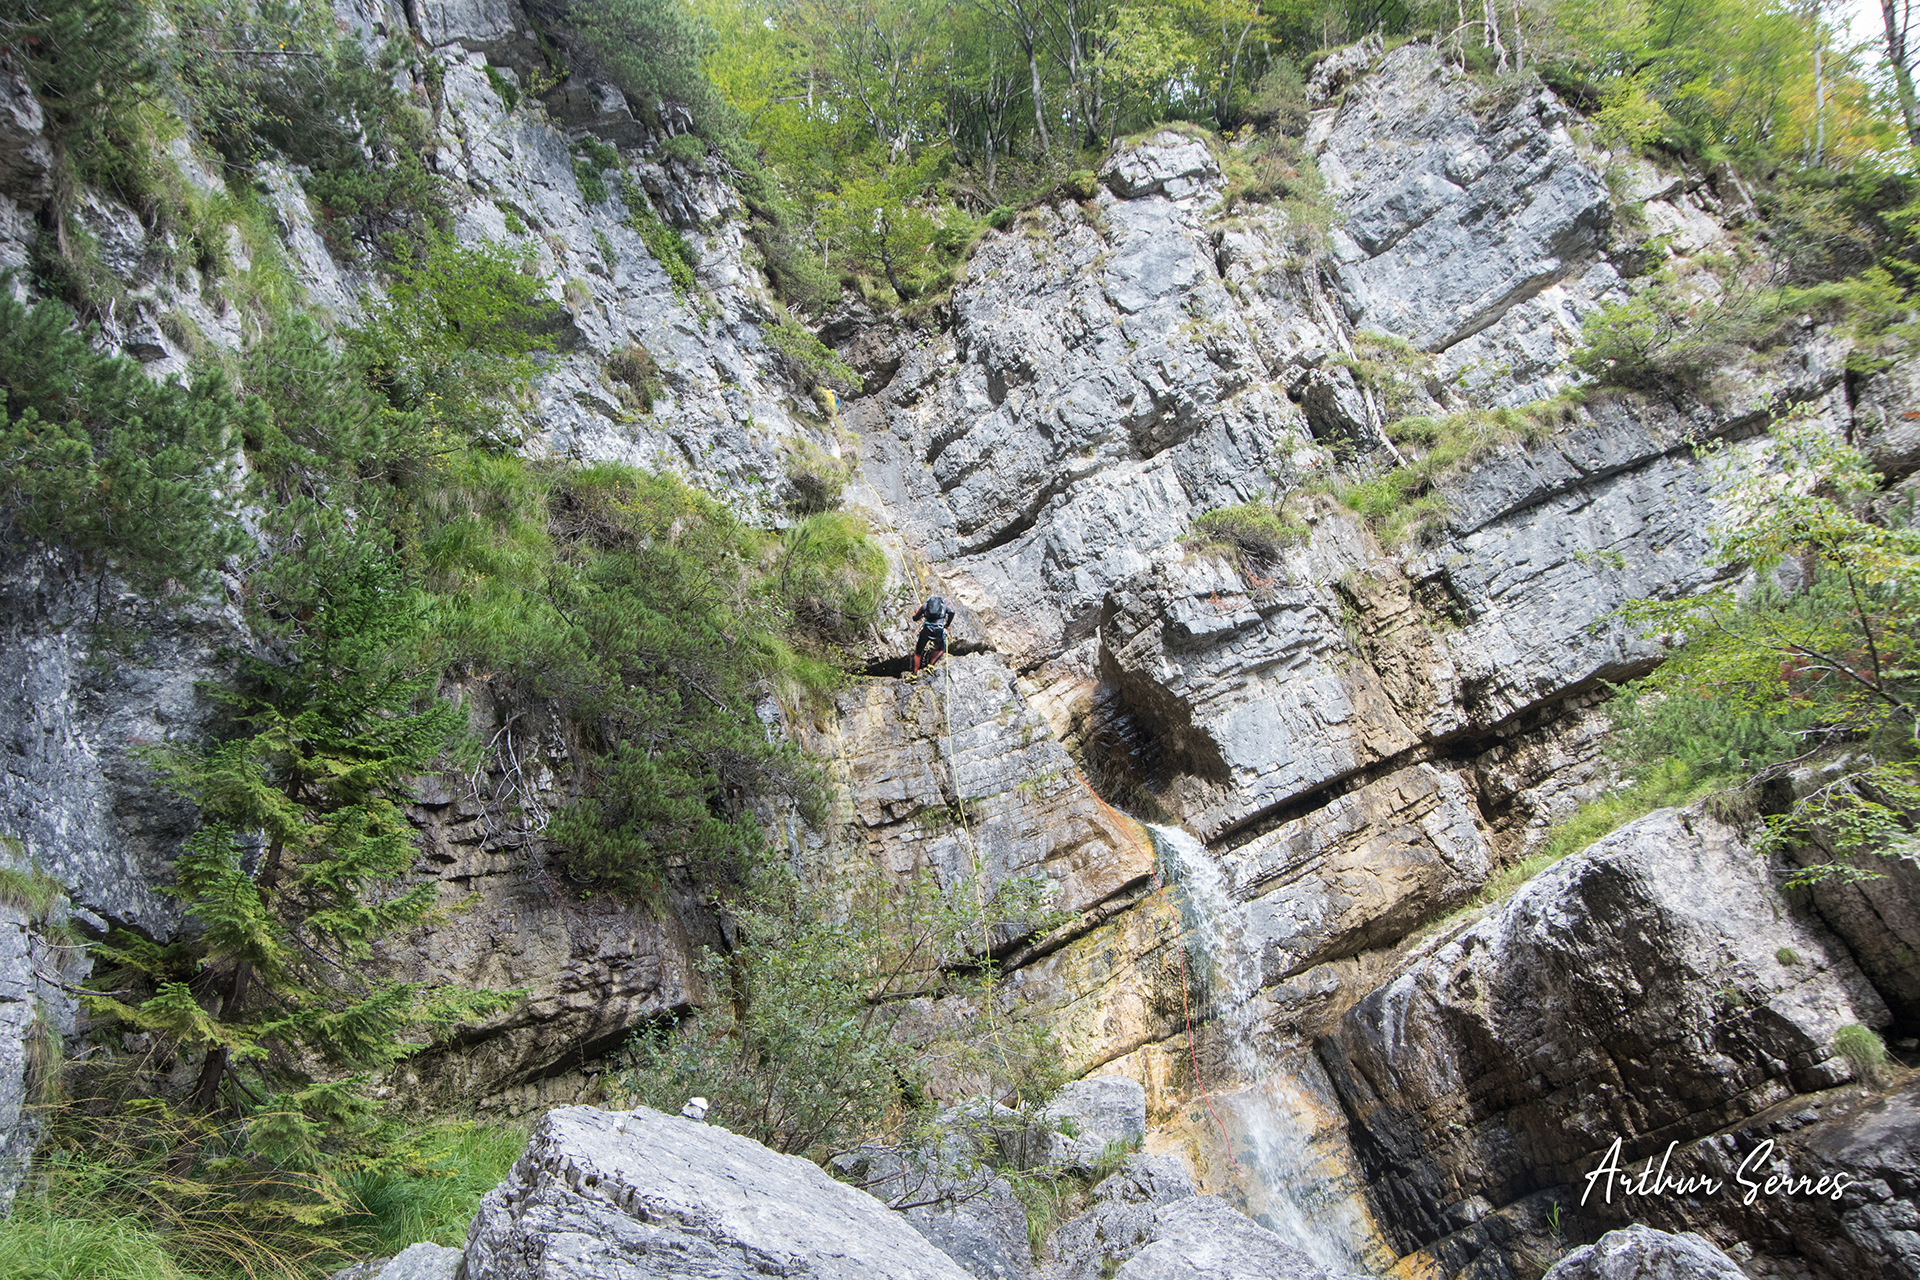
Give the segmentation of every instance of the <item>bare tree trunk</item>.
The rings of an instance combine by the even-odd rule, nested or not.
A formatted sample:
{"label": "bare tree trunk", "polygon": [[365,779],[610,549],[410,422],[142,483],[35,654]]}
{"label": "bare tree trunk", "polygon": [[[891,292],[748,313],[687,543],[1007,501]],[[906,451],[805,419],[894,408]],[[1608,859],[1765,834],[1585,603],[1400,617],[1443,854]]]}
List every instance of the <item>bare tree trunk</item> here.
{"label": "bare tree trunk", "polygon": [[1045,118],[1046,114],[1044,96],[1036,48],[1030,43],[1026,48],[1031,84],[1035,123],[1043,154],[1051,154],[1051,141]]}
{"label": "bare tree trunk", "polygon": [[1504,73],[1507,69],[1507,53],[1500,36],[1497,0],[1485,0],[1484,6],[1486,39],[1488,46],[1494,50],[1497,56],[1496,72]]}
{"label": "bare tree trunk", "polygon": [[1920,112],[1916,108],[1915,92],[1908,57],[1906,39],[1911,13],[1911,0],[1881,0],[1886,33],[1889,63],[1893,71],[1897,93],[1910,146],[1920,149]]}
{"label": "bare tree trunk", "polygon": [[1825,123],[1824,119],[1825,91],[1823,72],[1823,36],[1816,16],[1816,26],[1814,50],[1814,62],[1816,109],[1816,146],[1813,164],[1815,168],[1824,168]]}

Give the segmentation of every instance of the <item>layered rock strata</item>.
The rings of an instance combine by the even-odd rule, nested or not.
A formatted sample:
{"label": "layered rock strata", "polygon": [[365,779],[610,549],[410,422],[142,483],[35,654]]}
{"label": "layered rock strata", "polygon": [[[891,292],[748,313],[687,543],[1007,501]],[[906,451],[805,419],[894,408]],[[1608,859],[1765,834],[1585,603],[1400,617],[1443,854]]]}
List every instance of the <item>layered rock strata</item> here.
{"label": "layered rock strata", "polygon": [[[1833,1047],[1841,1027],[1887,1024],[1886,1006],[1837,937],[1782,898],[1767,867],[1728,828],[1699,810],[1667,810],[1640,820],[1540,874],[1503,905],[1430,941],[1401,973],[1351,1008],[1318,1048],[1345,1110],[1379,1216],[1401,1253],[1420,1253],[1451,1273],[1471,1265],[1474,1275],[1520,1274],[1524,1263],[1506,1250],[1537,1224],[1547,1197],[1570,1206],[1617,1143],[1622,1168],[1660,1157],[1671,1142],[1685,1147],[1799,1095],[1827,1090],[1852,1078],[1854,1068]],[[1651,1207],[1592,1196],[1578,1212],[1599,1221]],[[1704,1200],[1696,1223],[1713,1223],[1720,1209]]]}

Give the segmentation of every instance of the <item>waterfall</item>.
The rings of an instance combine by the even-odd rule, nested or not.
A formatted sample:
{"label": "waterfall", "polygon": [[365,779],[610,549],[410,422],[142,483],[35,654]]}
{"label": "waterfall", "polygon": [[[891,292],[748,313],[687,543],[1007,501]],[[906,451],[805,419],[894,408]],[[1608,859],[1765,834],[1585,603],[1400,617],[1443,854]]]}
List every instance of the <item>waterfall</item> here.
{"label": "waterfall", "polygon": [[1327,1084],[1311,1054],[1283,1062],[1265,1051],[1260,1033],[1262,971],[1257,938],[1218,863],[1194,836],[1178,828],[1148,825],[1167,880],[1177,887],[1188,951],[1188,981],[1198,999],[1191,1016],[1215,1025],[1235,1081],[1208,1080],[1208,1103],[1229,1138],[1237,1167],[1233,1179],[1250,1215],[1332,1272],[1360,1271],[1365,1265],[1366,1244],[1372,1233],[1357,1193],[1329,1173],[1325,1151],[1316,1151],[1313,1118],[1333,1111]]}

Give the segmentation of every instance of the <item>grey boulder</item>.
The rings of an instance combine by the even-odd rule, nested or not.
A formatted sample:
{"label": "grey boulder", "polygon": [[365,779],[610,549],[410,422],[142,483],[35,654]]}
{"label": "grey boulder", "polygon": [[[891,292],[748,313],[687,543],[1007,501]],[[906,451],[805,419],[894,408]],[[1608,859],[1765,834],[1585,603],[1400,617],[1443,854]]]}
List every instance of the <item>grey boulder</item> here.
{"label": "grey boulder", "polygon": [[628,1113],[569,1106],[547,1113],[506,1180],[485,1197],[470,1229],[465,1257],[467,1280],[636,1280],[655,1277],[749,1280],[771,1275],[839,1280],[970,1280],[970,1276],[871,1195],[835,1181],[814,1165],[719,1128],[641,1108]]}
{"label": "grey boulder", "polygon": [[1162,1207],[1155,1216],[1154,1240],[1115,1271],[1116,1280],[1343,1280],[1316,1264],[1309,1256],[1213,1196],[1196,1196]]}
{"label": "grey boulder", "polygon": [[1743,1272],[1725,1252],[1695,1233],[1672,1234],[1638,1224],[1608,1233],[1598,1242],[1571,1252],[1546,1273],[1542,1280],[1746,1280]]}
{"label": "grey boulder", "polygon": [[1177,1156],[1137,1154],[1129,1157],[1122,1169],[1098,1184],[1093,1190],[1091,1207],[1059,1228],[1050,1242],[1057,1262],[1049,1274],[1057,1280],[1100,1280],[1154,1239],[1157,1209],[1194,1196],[1195,1188],[1184,1164]]}
{"label": "grey boulder", "polygon": [[394,1257],[354,1265],[336,1273],[331,1280],[458,1280],[463,1257],[461,1250],[426,1242],[411,1245]]}
{"label": "grey boulder", "polygon": [[868,1146],[835,1158],[831,1163],[835,1171],[903,1215],[924,1238],[978,1280],[1028,1280],[1033,1271],[1025,1211],[1009,1180],[979,1158],[983,1138],[963,1128],[948,1133],[942,1143],[922,1148]]}

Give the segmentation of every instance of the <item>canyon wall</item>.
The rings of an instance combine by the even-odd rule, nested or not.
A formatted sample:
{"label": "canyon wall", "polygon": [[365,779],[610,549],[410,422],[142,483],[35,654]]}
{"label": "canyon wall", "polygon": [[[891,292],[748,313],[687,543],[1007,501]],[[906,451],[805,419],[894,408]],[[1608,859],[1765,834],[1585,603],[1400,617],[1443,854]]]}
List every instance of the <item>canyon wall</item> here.
{"label": "canyon wall", "polygon": [[[1753,199],[1737,180],[1610,152],[1540,83],[1473,79],[1425,44],[1354,46],[1316,68],[1304,150],[1325,177],[1324,234],[1305,205],[1228,201],[1234,143],[1171,127],[1118,145],[1088,198],[1059,194],[981,239],[948,303],[909,323],[850,302],[822,329],[864,381],[859,395],[821,398],[765,338],[781,312],[759,272],[745,214],[717,162],[675,160],[614,88],[581,76],[509,110],[494,81],[531,77],[536,19],[512,0],[357,7],[341,2],[342,29],[409,37],[441,67],[432,167],[455,186],[459,236],[522,244],[566,298],[567,330],[517,425],[525,454],[677,470],[756,520],[777,521],[787,460],[801,444],[856,465],[846,501],[872,523],[902,598],[940,591],[964,609],[962,653],[917,686],[861,678],[821,714],[768,704],[766,718],[831,766],[840,799],[823,829],[788,832],[797,867],[863,863],[950,884],[1042,876],[1073,920],[1039,944],[1006,949],[1006,1009],[1052,1028],[1074,1071],[1131,1074],[1173,1129],[1197,1090],[1231,1083],[1237,1060],[1206,1008],[1188,1008],[1180,900],[1133,810],[1203,838],[1245,913],[1259,968],[1256,1033],[1276,1057],[1317,1052],[1322,1137],[1353,1148],[1344,1166],[1407,1274],[1535,1275],[1549,1210],[1616,1136],[1646,1151],[1716,1142],[1778,1116],[1829,1163],[1880,1162],[1887,1195],[1812,1226],[1824,1253],[1707,1202],[1663,1218],[1841,1277],[1911,1260],[1912,1098],[1876,1095],[1831,1048],[1841,1024],[1915,1034],[1914,877],[1792,901],[1729,830],[1703,815],[1659,815],[1543,875],[1506,905],[1423,936],[1607,783],[1605,685],[1649,671],[1659,652],[1614,616],[1626,601],[1683,596],[1719,579],[1706,538],[1722,500],[1696,446],[1718,439],[1737,457],[1786,405],[1868,446],[1897,479],[1913,471],[1916,367],[1850,375],[1845,337],[1809,316],[1782,346],[1729,373],[1714,402],[1608,393],[1562,399],[1542,423],[1438,479],[1445,510],[1392,546],[1333,493],[1398,463],[1389,417],[1529,405],[1571,388],[1580,323],[1659,255],[1679,266],[1749,238]],[[510,1110],[597,1096],[600,1060],[638,1024],[698,1003],[694,953],[720,936],[698,893],[653,905],[582,894],[552,867],[541,825],[576,777],[570,730],[512,689],[478,678],[452,688],[489,751],[475,773],[421,780],[411,808],[444,913],[381,953],[395,974],[530,993],[526,1002],[408,1064],[398,1088]],[[140,601],[60,557],[15,557],[0,576],[0,675],[17,696],[0,714],[0,817],[11,861],[55,877],[82,932],[120,924],[160,938],[181,923],[162,887],[191,815],[156,791],[137,748],[201,733],[212,711],[199,689],[247,639],[235,607]],[[166,246],[126,208],[90,195],[79,213],[128,295],[98,337],[166,377],[188,364],[172,314],[228,349],[246,340],[246,318],[192,276],[162,269]],[[19,81],[0,75],[0,266],[22,266],[48,188],[36,106]],[[21,1045],[35,1016],[71,1031],[80,961],[24,914],[0,992],[0,1045]],[[583,196],[569,144],[589,134],[617,148],[655,210],[697,250],[696,290],[682,299],[617,205]],[[331,258],[292,172],[260,164],[287,263],[311,305],[350,321],[373,282]],[[1286,498],[1306,533],[1272,564],[1241,564],[1181,541],[1200,513],[1259,498]],[[644,414],[622,403],[606,365],[633,344],[652,354],[663,388]],[[0,1126],[19,1119],[26,1054],[0,1051]],[[1366,369],[1384,358],[1404,375],[1395,406]],[[219,181],[181,145],[180,172],[208,191]],[[969,1016],[929,1000],[925,1020]]]}

